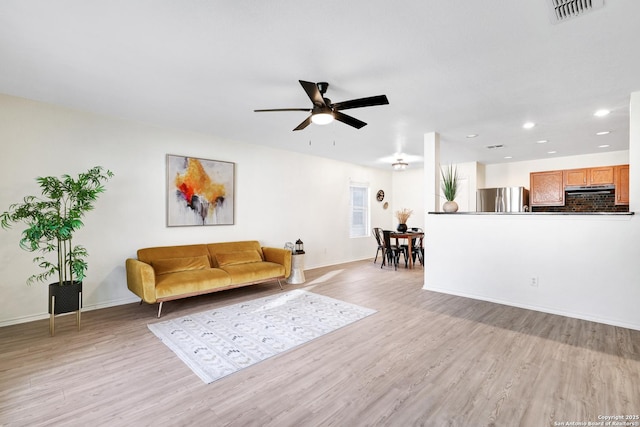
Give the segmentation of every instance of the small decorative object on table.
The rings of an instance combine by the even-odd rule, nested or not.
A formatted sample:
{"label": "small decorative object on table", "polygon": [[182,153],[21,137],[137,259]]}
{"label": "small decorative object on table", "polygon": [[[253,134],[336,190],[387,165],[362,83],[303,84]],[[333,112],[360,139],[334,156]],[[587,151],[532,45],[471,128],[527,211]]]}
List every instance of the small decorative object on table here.
{"label": "small decorative object on table", "polygon": [[395,212],[395,215],[399,222],[397,229],[400,232],[406,232],[408,228],[407,226],[407,222],[409,218],[413,212],[412,210],[406,208],[402,208],[401,210]]}
{"label": "small decorative object on table", "polygon": [[443,205],[443,211],[449,213],[457,212],[458,206],[454,200],[458,191],[458,180],[457,167],[454,168],[451,164],[443,170],[441,166],[441,174],[442,178],[441,187],[443,191],[445,199],[447,200]]}
{"label": "small decorative object on table", "polygon": [[299,238],[295,243],[295,251],[293,251],[292,256],[291,274],[287,279],[287,284],[301,284],[305,282],[304,269],[304,254],[305,254],[303,242]]}

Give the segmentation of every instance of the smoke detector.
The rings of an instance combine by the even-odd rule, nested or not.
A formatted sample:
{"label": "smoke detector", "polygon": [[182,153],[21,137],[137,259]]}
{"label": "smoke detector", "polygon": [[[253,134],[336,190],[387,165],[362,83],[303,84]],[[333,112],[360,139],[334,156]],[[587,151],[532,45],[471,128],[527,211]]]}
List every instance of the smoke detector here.
{"label": "smoke detector", "polygon": [[564,22],[572,18],[578,17],[588,12],[604,7],[604,0],[547,0],[550,9],[549,11],[551,22],[555,24],[556,23]]}

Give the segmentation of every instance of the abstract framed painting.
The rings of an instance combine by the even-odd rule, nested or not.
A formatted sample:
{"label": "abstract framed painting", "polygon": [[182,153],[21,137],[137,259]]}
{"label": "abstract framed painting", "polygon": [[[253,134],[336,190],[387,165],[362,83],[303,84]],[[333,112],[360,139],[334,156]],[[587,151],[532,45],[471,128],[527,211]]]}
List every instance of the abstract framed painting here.
{"label": "abstract framed painting", "polygon": [[167,154],[167,226],[234,225],[234,200],[235,164],[231,162],[204,159]]}

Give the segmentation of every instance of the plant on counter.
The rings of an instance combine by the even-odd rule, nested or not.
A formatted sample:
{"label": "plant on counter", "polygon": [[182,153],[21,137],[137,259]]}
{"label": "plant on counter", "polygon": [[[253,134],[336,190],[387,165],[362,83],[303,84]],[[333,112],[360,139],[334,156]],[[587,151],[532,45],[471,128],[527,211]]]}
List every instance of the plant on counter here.
{"label": "plant on counter", "polygon": [[403,208],[400,210],[395,212],[395,215],[398,220],[400,224],[406,224],[410,216],[412,215],[413,211],[409,209],[405,208]]}
{"label": "plant on counter", "polygon": [[454,168],[451,164],[444,169],[441,166],[441,177],[442,175],[441,187],[446,201],[443,205],[443,211],[449,213],[458,212],[458,206],[454,199],[456,197],[458,190],[458,178],[457,167]]}
{"label": "plant on counter", "polygon": [[441,174],[442,178],[441,187],[443,191],[445,199],[448,201],[454,201],[458,191],[458,178],[457,167],[454,168],[451,164],[444,169],[441,166]]}
{"label": "plant on counter", "polygon": [[[39,252],[43,255],[35,257],[33,261],[45,271],[35,274],[28,278],[27,284],[44,281],[49,277],[57,274],[60,286],[83,281],[88,266],[86,259],[88,254],[85,248],[79,245],[74,246],[72,240],[74,233],[84,225],[82,219],[87,212],[93,209],[99,194],[105,191],[103,183],[113,176],[112,172],[97,166],[84,173],[80,173],[76,179],[66,174],[59,178],[51,176],[36,179],[42,190],[42,197],[26,196],[21,203],[11,205],[8,210],[0,215],[0,225],[5,229],[10,228],[11,224],[21,222],[28,226],[23,232],[19,244],[22,249],[32,252]],[[52,262],[44,257],[50,253],[56,253],[56,260]]]}

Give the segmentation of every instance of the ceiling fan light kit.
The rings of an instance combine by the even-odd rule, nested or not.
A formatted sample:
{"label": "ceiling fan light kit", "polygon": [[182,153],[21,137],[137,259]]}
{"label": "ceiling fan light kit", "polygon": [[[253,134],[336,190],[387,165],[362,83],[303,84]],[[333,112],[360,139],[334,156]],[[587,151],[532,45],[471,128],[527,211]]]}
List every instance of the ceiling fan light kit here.
{"label": "ceiling fan light kit", "polygon": [[330,85],[326,82],[320,82],[316,83],[300,80],[299,81],[313,105],[311,108],[258,109],[253,112],[305,111],[310,112],[309,116],[293,130],[295,131],[302,130],[312,123],[324,125],[336,120],[358,129],[367,125],[367,123],[341,112],[341,110],[389,104],[386,95],[381,95],[356,99],[334,103],[329,99],[323,96]]}
{"label": "ceiling fan light kit", "polygon": [[313,113],[311,117],[311,121],[315,124],[321,125],[325,125],[330,123],[334,121],[334,117],[332,113],[330,112],[321,112],[317,113]]}

